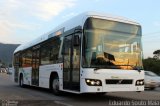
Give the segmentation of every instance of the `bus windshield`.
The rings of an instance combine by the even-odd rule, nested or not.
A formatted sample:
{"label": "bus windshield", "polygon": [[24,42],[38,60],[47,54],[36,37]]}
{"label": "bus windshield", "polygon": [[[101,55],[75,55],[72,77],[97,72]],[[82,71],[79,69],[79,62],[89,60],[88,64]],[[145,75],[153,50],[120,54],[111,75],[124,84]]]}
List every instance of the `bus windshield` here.
{"label": "bus windshield", "polygon": [[130,70],[142,68],[142,55],[141,36],[141,27],[137,25],[135,25],[124,23],[107,20],[98,19],[94,18],[88,18],[84,26],[83,48],[82,52],[83,58],[82,66],[86,68],[99,68],[118,69],[125,69]]}

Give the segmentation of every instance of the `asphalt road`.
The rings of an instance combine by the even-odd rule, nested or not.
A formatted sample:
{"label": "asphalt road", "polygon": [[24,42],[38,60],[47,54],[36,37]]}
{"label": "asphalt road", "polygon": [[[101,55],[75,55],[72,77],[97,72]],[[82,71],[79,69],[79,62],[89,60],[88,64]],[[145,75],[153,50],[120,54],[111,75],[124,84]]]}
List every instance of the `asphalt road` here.
{"label": "asphalt road", "polygon": [[[105,94],[107,95],[102,96],[94,94],[80,94],[82,95],[77,94],[65,93],[64,94],[60,96],[56,96],[51,93],[48,89],[39,88],[35,87],[31,87],[21,88],[16,83],[12,82],[10,76],[6,74],[2,73],[0,73],[0,97],[1,103],[0,101],[0,106],[6,106],[8,105],[4,105],[8,103],[9,104],[8,106],[42,106],[108,106],[106,105],[115,106],[115,105],[118,106],[114,103],[122,103],[118,105],[127,105],[125,106],[132,105],[144,105],[142,106],[148,105],[152,105],[149,103],[154,103],[154,106],[156,106],[160,105],[160,88],[155,89],[154,91],[148,90],[145,91],[140,93],[134,92],[127,92],[109,93]],[[147,101],[150,100],[149,102]]]}

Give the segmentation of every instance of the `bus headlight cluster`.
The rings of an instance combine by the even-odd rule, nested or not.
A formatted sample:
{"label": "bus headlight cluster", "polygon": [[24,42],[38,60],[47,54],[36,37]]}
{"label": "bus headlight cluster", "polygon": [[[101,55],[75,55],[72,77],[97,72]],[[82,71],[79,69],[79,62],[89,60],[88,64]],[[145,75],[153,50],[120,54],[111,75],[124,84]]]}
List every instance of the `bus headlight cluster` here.
{"label": "bus headlight cluster", "polygon": [[101,80],[95,79],[85,79],[87,85],[92,86],[102,86],[102,84]]}
{"label": "bus headlight cluster", "polygon": [[137,80],[136,82],[136,86],[139,86],[144,85],[144,79],[140,79],[142,80]]}

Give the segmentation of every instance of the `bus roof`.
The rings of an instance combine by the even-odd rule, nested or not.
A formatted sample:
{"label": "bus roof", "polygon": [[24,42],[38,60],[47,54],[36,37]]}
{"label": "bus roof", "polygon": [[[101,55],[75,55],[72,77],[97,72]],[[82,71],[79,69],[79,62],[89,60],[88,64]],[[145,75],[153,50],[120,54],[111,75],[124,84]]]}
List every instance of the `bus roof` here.
{"label": "bus roof", "polygon": [[126,23],[130,24],[139,25],[140,25],[140,24],[134,21],[127,18],[113,15],[109,14],[100,13],[96,12],[87,12],[83,13],[79,15],[76,16],[60,25],[51,31],[45,34],[44,34],[36,39],[27,43],[23,44],[16,48],[17,49],[13,52],[16,53],[20,51],[22,51],[37,44],[42,42],[48,39],[49,39],[48,35],[61,29],[64,28],[64,32],[65,32],[73,28],[78,26],[82,26],[83,28],[83,23],[84,25],[86,19],[89,17],[99,18],[104,19],[115,21]]}

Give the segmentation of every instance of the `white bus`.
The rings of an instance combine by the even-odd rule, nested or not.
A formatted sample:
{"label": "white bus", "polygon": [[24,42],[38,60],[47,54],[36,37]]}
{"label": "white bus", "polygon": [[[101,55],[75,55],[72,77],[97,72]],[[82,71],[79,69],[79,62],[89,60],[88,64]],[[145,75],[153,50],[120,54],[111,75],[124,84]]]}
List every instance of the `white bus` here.
{"label": "white bus", "polygon": [[64,23],[50,32],[41,36],[33,41],[19,46],[14,52],[14,58],[13,62],[14,70],[14,80],[22,87],[26,85],[48,88],[52,90],[56,95],[63,91],[74,93],[97,93],[102,94],[106,92],[133,91],[139,92],[144,90],[144,73],[142,63],[141,27],[139,23],[133,21],[126,18],[93,12],[87,12],[82,14],[81,14]]}

